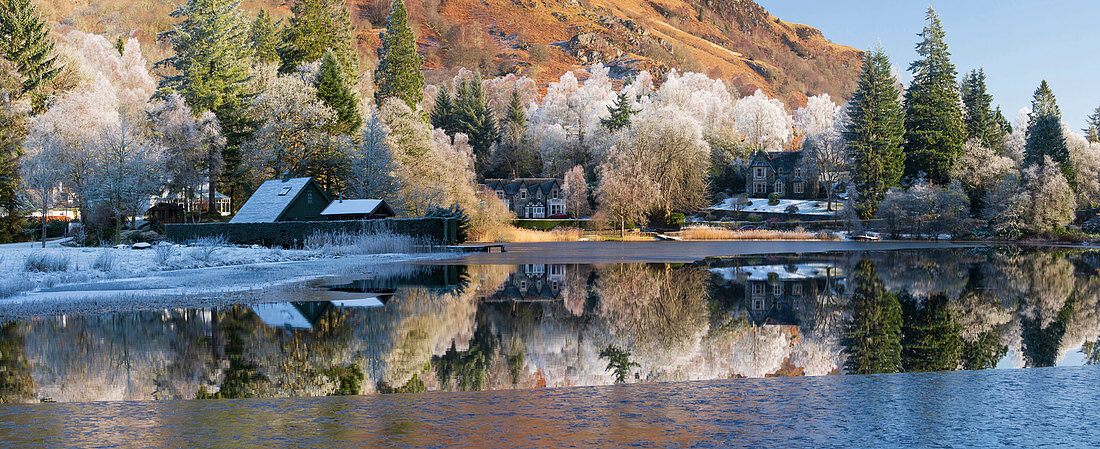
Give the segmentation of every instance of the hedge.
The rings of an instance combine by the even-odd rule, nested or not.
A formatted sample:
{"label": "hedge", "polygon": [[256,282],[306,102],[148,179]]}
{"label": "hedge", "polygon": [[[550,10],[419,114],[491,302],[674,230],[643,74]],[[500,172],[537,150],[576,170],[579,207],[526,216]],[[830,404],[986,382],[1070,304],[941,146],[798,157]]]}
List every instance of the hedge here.
{"label": "hedge", "polygon": [[546,231],[560,227],[569,228],[578,227],[587,230],[595,229],[596,227],[593,221],[586,219],[577,220],[569,219],[517,219],[513,221],[513,225],[519,228]]}
{"label": "hedge", "polygon": [[430,217],[430,218],[361,220],[345,221],[292,221],[268,223],[210,223],[188,224],[165,224],[165,232],[167,240],[178,243],[185,243],[203,237],[225,237],[229,243],[246,245],[257,244],[267,246],[300,247],[308,236],[318,233],[331,233],[342,232],[351,233],[365,231],[371,232],[384,231],[410,236],[429,242],[439,244],[456,244],[458,221],[452,218]]}

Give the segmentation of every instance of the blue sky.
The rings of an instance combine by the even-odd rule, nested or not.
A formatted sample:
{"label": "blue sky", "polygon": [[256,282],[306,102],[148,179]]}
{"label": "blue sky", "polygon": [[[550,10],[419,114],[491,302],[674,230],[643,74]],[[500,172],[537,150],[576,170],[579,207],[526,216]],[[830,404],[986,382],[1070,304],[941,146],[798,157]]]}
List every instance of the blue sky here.
{"label": "blue sky", "polygon": [[995,103],[1001,105],[1008,120],[1013,120],[1018,110],[1029,105],[1033,93],[1042,79],[1046,79],[1054,89],[1065,120],[1078,129],[1083,127],[1088,114],[1100,104],[1100,0],[954,0],[950,1],[874,0],[757,0],[758,4],[785,21],[803,23],[819,29],[833,42],[867,50],[880,42],[888,52],[894,65],[903,72],[902,80],[907,83],[910,78],[907,69],[916,56],[914,48],[925,22],[925,11],[930,4],[938,13],[944,25],[953,61],[961,74],[979,67],[984,67]]}

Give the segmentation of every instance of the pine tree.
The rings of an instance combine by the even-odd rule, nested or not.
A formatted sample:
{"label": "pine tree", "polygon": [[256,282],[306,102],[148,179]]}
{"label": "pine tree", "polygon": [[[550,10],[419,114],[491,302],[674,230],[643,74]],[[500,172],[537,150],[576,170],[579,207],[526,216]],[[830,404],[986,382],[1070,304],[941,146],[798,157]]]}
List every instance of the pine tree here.
{"label": "pine tree", "polygon": [[951,179],[951,172],[956,160],[960,157],[965,138],[956,68],[951,62],[941,21],[930,7],[927,13],[928,24],[920,35],[924,40],[916,46],[917,54],[923,58],[912,63],[909,70],[914,74],[914,80],[905,96],[905,176],[912,181],[924,175],[936,185],[947,185]]}
{"label": "pine tree", "polygon": [[905,154],[901,150],[904,120],[895,79],[890,71],[891,67],[888,56],[882,48],[865,53],[862,72],[850,103],[848,127],[844,134],[853,162],[853,179],[858,197],[857,212],[865,219],[874,216],[887,191],[898,184],[903,171]]}
{"label": "pine tree", "polygon": [[469,143],[475,155],[475,169],[477,174],[483,175],[488,167],[488,159],[491,146],[498,140],[499,132],[496,119],[487,101],[481,77],[477,75],[474,79],[463,83],[455,104],[456,118],[459,132],[465,133],[469,138]]}
{"label": "pine tree", "polygon": [[1089,114],[1087,124],[1089,125],[1084,130],[1090,142],[1100,142],[1100,107],[1097,107],[1092,114]]}
{"label": "pine tree", "polygon": [[601,120],[601,124],[613,133],[630,125],[630,118],[639,111],[632,108],[632,99],[624,92],[620,92],[614,106],[608,106],[608,110],[611,115],[607,118]]}
{"label": "pine tree", "polygon": [[249,42],[250,22],[235,0],[190,0],[172,13],[173,17],[184,18],[161,36],[173,46],[175,55],[158,62],[156,66],[166,66],[175,69],[175,74],[165,77],[160,84],[161,92],[177,91],[195,112],[210,111],[215,114],[226,136],[226,146],[223,154],[225,178],[235,205],[245,194],[240,176],[234,176],[240,167],[239,145],[251,131],[251,124],[247,115],[250,100],[254,95],[250,87],[253,49]]}
{"label": "pine tree", "polygon": [[901,360],[906,372],[953,371],[959,366],[962,355],[964,342],[960,336],[960,324],[953,317],[949,306],[950,301],[943,293],[929,296],[921,302],[907,294],[903,294],[901,300],[903,321]]}
{"label": "pine tree", "polygon": [[266,10],[261,9],[257,16],[252,22],[249,35],[255,54],[255,61],[259,63],[272,63],[280,61],[279,54],[280,45],[282,44],[280,33],[281,21],[273,21]]}
{"label": "pine tree", "polygon": [[1005,134],[992,107],[993,96],[987,92],[986,77],[982,69],[976,69],[965,76],[960,89],[964,110],[964,122],[966,129],[966,140],[978,139],[988,148],[998,149],[1002,147]]}
{"label": "pine tree", "polygon": [[352,29],[349,16],[343,0],[296,0],[291,7],[293,14],[285,31],[284,44],[280,52],[281,63],[280,70],[285,73],[295,70],[299,64],[319,61],[327,50],[332,50],[336,55],[349,79],[356,79],[359,75],[358,59],[351,38]]}
{"label": "pine tree", "polygon": [[378,62],[375,72],[374,80],[377,87],[375,98],[377,104],[382,105],[387,98],[395,96],[401,98],[414,112],[423,98],[424,79],[421,70],[424,61],[416,51],[415,36],[407,21],[407,10],[402,0],[393,0],[386,32],[380,34],[381,45],[378,50]]}
{"label": "pine tree", "polygon": [[500,136],[493,158],[493,169],[494,176],[509,177],[528,177],[537,175],[541,165],[538,154],[525,136],[527,124],[526,112],[519,95],[518,90],[513,89],[510,102],[499,125],[500,131]]}
{"label": "pine tree", "polygon": [[1013,129],[1012,125],[1003,114],[999,105],[994,112],[994,120],[996,124],[1000,127],[1000,132],[1002,136],[1006,136],[1012,133]]}
{"label": "pine tree", "polygon": [[436,98],[433,108],[430,114],[430,122],[434,128],[443,129],[447,134],[452,136],[458,129],[455,117],[455,107],[454,100],[447,86],[443,85],[440,89],[439,93]]}
{"label": "pine tree", "polygon": [[1061,114],[1055,97],[1047,82],[1043,80],[1040,86],[1035,92],[1026,135],[1025,160],[1025,165],[1043,164],[1044,157],[1048,156],[1060,165],[1063,174],[1072,188],[1076,186],[1076,178],[1061,124]]}
{"label": "pine tree", "polygon": [[357,132],[362,123],[362,119],[358,109],[358,100],[350,87],[345,80],[343,70],[334,52],[330,50],[325,52],[320,69],[320,73],[315,84],[318,97],[323,103],[336,111],[337,117],[332,131],[343,134],[350,135]]}
{"label": "pine tree", "polygon": [[0,243],[10,243],[18,236],[23,234],[24,214],[17,212],[25,204],[21,186],[22,182],[19,175],[19,160],[21,156],[21,144],[27,133],[27,116],[29,111],[19,105],[19,97],[24,88],[23,79],[19,74],[15,63],[0,57],[0,208],[7,213],[0,214]]}
{"label": "pine tree", "polygon": [[0,0],[0,57],[16,64],[16,69],[23,79],[23,87],[20,95],[32,91],[42,84],[52,79],[61,69],[54,54],[54,44],[49,35],[49,29],[45,21],[40,16],[31,0]]}

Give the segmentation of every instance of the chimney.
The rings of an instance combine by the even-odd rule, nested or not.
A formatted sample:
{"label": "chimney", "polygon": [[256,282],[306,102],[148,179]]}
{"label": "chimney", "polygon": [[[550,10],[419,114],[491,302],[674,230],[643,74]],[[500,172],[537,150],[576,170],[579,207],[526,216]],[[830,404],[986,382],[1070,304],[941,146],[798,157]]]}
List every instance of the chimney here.
{"label": "chimney", "polygon": [[342,203],[343,199],[342,201],[342,192],[339,193],[338,202]]}
{"label": "chimney", "polygon": [[282,174],[282,182],[286,182],[290,180],[291,178],[291,172],[289,169]]}

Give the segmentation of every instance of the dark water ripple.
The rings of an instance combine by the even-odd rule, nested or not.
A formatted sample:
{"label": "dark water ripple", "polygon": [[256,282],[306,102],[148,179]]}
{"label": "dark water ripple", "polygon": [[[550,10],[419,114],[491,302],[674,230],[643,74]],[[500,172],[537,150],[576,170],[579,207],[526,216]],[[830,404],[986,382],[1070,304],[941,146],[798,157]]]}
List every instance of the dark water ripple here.
{"label": "dark water ripple", "polygon": [[1100,447],[1100,433],[1096,428],[1096,407],[1100,402],[1100,369],[1095,366],[892,375],[754,379],[541,390],[275,399],[45,404],[0,406],[0,445],[7,447],[377,447],[733,447]]}

